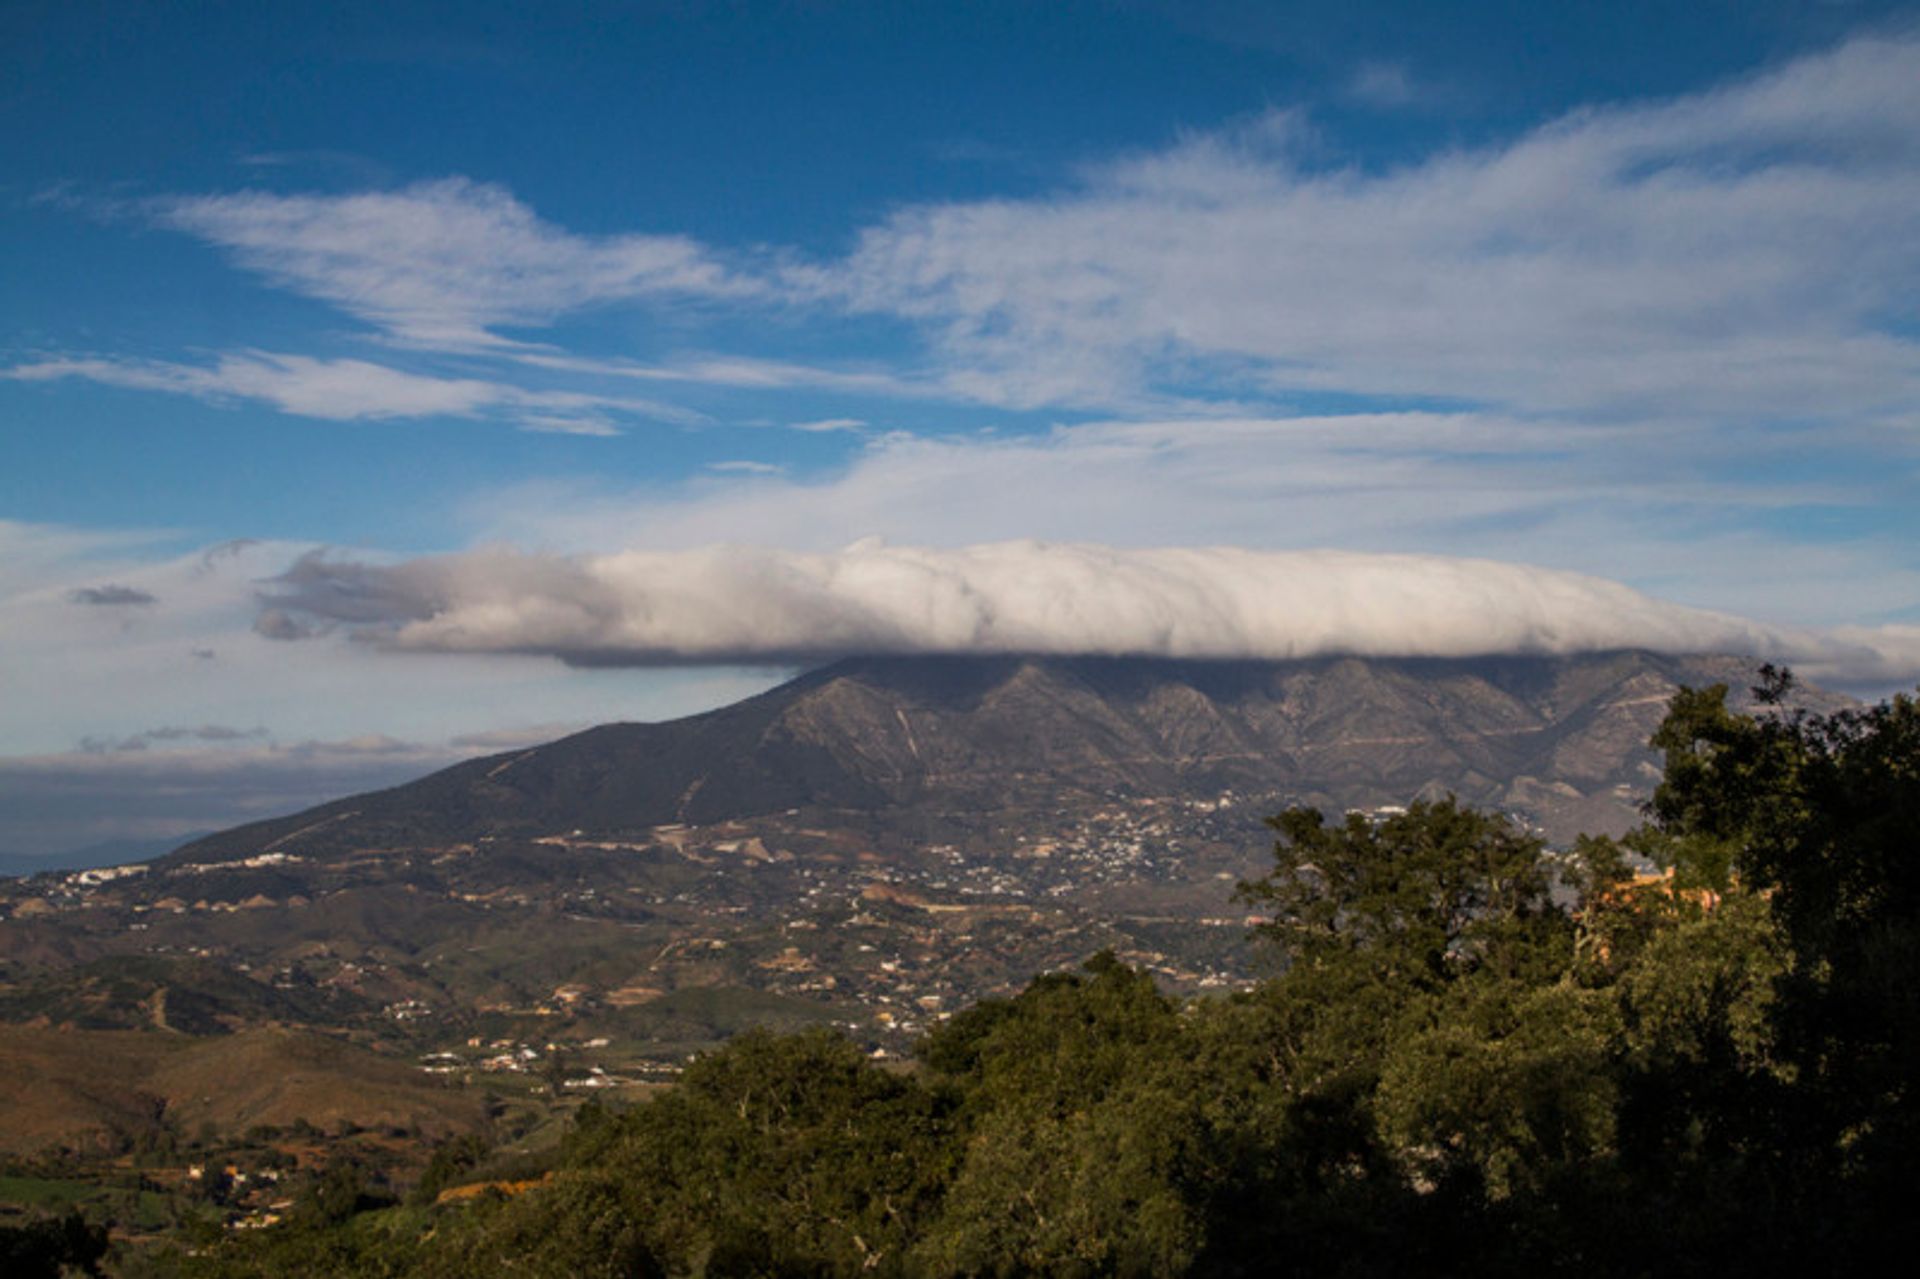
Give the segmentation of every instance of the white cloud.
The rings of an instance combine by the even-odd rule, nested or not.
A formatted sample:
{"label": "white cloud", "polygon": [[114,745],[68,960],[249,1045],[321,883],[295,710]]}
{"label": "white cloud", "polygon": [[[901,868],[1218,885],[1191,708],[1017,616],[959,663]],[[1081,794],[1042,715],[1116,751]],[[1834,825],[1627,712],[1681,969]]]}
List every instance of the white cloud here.
{"label": "white cloud", "polygon": [[[761,690],[779,675],[765,671],[580,674],[541,661],[389,656],[339,642],[280,644],[255,633],[261,584],[284,574],[312,545],[250,541],[182,551],[178,542],[88,537],[56,527],[0,524],[0,757],[70,754],[83,744],[133,741],[156,726],[231,726],[267,729],[270,744],[306,740],[346,741],[369,734],[428,744],[519,725],[682,715]],[[109,581],[153,597],[153,604],[136,608],[80,607],[70,601],[74,588]],[[193,743],[155,738],[148,754]]]}
{"label": "white cloud", "polygon": [[1621,580],[1667,598],[1785,622],[1824,624],[1890,619],[1920,603],[1920,560],[1902,540],[1868,536],[1807,541],[1764,531],[1782,510],[1871,511],[1912,463],[1817,480],[1786,478],[1817,469],[1841,442],[1834,431],[1819,440],[1757,439],[1747,458],[1783,478],[1729,477],[1724,442],[1713,430],[1674,423],[1655,435],[1632,427],[1592,427],[1477,413],[1393,413],[1314,417],[1104,422],[1059,428],[1043,436],[877,436],[838,474],[706,483],[682,492],[597,490],[548,483],[475,495],[465,514],[472,538],[588,554],[626,545],[670,549],[739,542],[826,551],[876,533],[899,542],[950,546],[1027,537],[1136,546],[1218,544],[1278,549],[1322,546],[1514,559]]}
{"label": "white cloud", "polygon": [[[765,671],[568,673],[551,662],[379,654],[341,643],[280,644],[253,633],[259,583],[283,572],[307,547],[283,543],[233,543],[182,553],[140,535],[117,539],[40,526],[0,525],[0,847],[1,852],[47,853],[105,840],[174,837],[288,812],[345,794],[394,784],[466,757],[558,736],[570,727],[619,718],[652,719],[688,713],[759,691],[779,677]],[[111,580],[154,600],[138,608],[75,607],[70,598],[76,584]]]}
{"label": "white cloud", "polygon": [[[859,649],[1038,647],[1044,651],[1309,651],[1328,644],[1415,651],[1616,643],[1747,648],[1789,659],[1806,674],[1886,685],[1913,679],[1920,629],[1772,626],[1668,604],[1590,577],[1471,560],[1018,544],[942,550],[866,546],[814,554],[714,548],[565,557],[489,551],[425,560],[364,554],[346,564],[297,543],[237,542],[188,551],[151,533],[108,534],[0,521],[0,848],[61,849],[104,838],[166,835],[219,826],[393,781],[465,755],[558,734],[567,725],[687,714],[765,689],[804,659]],[[1338,429],[1324,427],[1325,450],[1262,460],[1263,423],[1084,427],[1038,443],[882,440],[864,465],[825,486],[766,476],[717,477],[623,518],[655,537],[747,537],[766,527],[809,545],[875,519],[946,536],[1027,526],[1022,504],[1060,497],[1060,520],[1148,542],[1174,521],[1155,506],[1155,483],[1190,486],[1209,528],[1284,536],[1337,525],[1339,507],[1369,507],[1391,524],[1424,499],[1456,510],[1506,510],[1502,494],[1426,492],[1435,463],[1405,460],[1312,498],[1337,467]],[[1507,537],[1507,553],[1616,554],[1750,590],[1745,602],[1811,608],[1815,617],[1862,616],[1861,599],[1915,599],[1920,580],[1833,548],[1701,544],[1654,536],[1620,546],[1576,516]],[[1445,439],[1465,457],[1477,448],[1473,422],[1400,424],[1385,416],[1365,428],[1378,438]],[[342,633],[286,644],[257,633],[262,610],[295,608],[309,633],[332,621]],[[108,583],[153,600],[138,607],[76,607],[72,592]],[[673,668],[563,668],[551,655],[589,661],[674,660]],[[572,531],[612,546],[610,503]],[[1299,498],[1268,491],[1294,460],[1301,468]],[[1773,572],[1757,585],[1725,568],[1758,562]],[[358,628],[373,628],[391,643],[351,643]],[[998,492],[1002,509],[964,513]]]}
{"label": "white cloud", "polygon": [[571,417],[540,414],[523,415],[519,421],[521,429],[536,433],[572,435],[606,438],[621,434],[618,428],[601,418],[590,416]]}
{"label": "white cloud", "polygon": [[1328,551],[1275,552],[1222,547],[1135,549],[1025,541],[945,549],[889,546],[874,540],[822,555],[740,546],[563,557],[493,549],[380,566],[310,556],[282,579],[270,599],[275,611],[322,625],[339,621],[393,649],[424,652],[548,654],[587,664],[805,662],[864,653],[1014,653],[1284,659],[1336,654],[1454,657],[1500,653],[1566,653],[1617,648],[1730,652],[1795,661],[1814,673],[1878,679],[1920,674],[1920,627],[1855,629],[1843,637],[1666,603],[1601,578],[1494,561]]}
{"label": "white cloud", "polygon": [[682,423],[704,420],[696,412],[650,400],[566,391],[532,390],[492,380],[416,374],[357,359],[322,359],[294,354],[248,351],[222,354],[210,365],[117,359],[64,357],[29,362],[0,370],[0,377],[28,383],[79,378],[107,385],[188,395],[213,401],[246,400],[264,402],[287,414],[336,421],[501,415],[528,430],[602,436],[619,432],[605,417],[612,412]]}
{"label": "white cloud", "polygon": [[[335,305],[408,344],[494,356],[558,376],[736,388],[958,399],[1020,409],[1074,407],[1159,415],[1316,392],[1456,398],[1513,412],[1597,420],[1709,418],[1745,435],[1752,423],[1852,420],[1920,413],[1920,312],[1920,40],[1867,36],[1731,84],[1662,102],[1581,110],[1503,142],[1376,169],[1331,166],[1303,110],[1279,111],[1084,170],[1078,182],[1042,196],[910,206],[863,230],[847,258],[810,261],[777,247],[734,260],[685,236],[576,234],[549,223],[501,188],[457,178],[353,195],[226,194],[164,198],[148,207],[163,224],[203,238],[278,283]],[[634,361],[523,344],[503,333],[611,303],[673,307],[676,323],[705,301],[781,315],[883,314],[923,338],[925,353],[889,367],[832,368],[748,353]],[[1415,90],[1404,66],[1367,64],[1348,88],[1379,103]],[[484,391],[452,378],[442,386],[385,385],[367,395],[453,404]],[[180,376],[120,364],[115,377],[161,387]],[[267,378],[281,396],[285,370],[238,370]],[[340,367],[351,384],[377,375]]]}
{"label": "white cloud", "polygon": [[1385,172],[1304,167],[1296,158],[1294,116],[1203,136],[1093,172],[1081,188],[1046,197],[908,207],[866,233],[849,261],[794,273],[794,286],[908,320],[928,332],[956,392],[1014,406],[1124,403],[1153,387],[1218,391],[1221,386],[1462,397],[1535,412],[1781,418],[1909,411],[1920,405],[1920,351],[1912,337],[1920,263],[1920,42],[1861,39],[1732,86],[1656,105],[1580,111],[1498,147],[1447,153]]}
{"label": "white cloud", "polygon": [[215,398],[258,399],[295,415],[337,420],[416,417],[435,415],[470,416],[500,399],[500,388],[480,380],[425,377],[355,359],[324,360],[298,355],[250,352],[221,356],[211,367],[168,362],[89,358],[56,358],[12,366],[0,375],[19,381],[48,381],[79,378],[114,386]]}
{"label": "white cloud", "polygon": [[859,432],[865,430],[869,424],[863,419],[846,417],[839,417],[789,423],[791,429],[810,433]]}
{"label": "white cloud", "polygon": [[943,394],[938,382],[869,369],[832,368],[773,359],[714,355],[687,356],[666,363],[651,363],[627,359],[577,356],[536,349],[515,350],[507,354],[517,363],[557,372],[649,382],[687,384],[763,391],[802,388],[866,395],[932,398]]}
{"label": "white cloud", "polygon": [[454,178],[388,191],[335,196],[246,193],[171,198],[152,205],[158,220],[229,251],[244,265],[283,285],[329,302],[407,342],[447,349],[478,349],[503,345],[498,327],[544,323],[582,307],[644,297],[741,297],[757,291],[756,284],[725,269],[706,249],[685,237],[642,235],[591,237],[571,234],[546,222],[500,187]]}
{"label": "white cloud", "polygon": [[746,459],[730,459],[709,463],[707,469],[714,472],[750,475],[774,475],[785,471],[783,466],[762,461]]}

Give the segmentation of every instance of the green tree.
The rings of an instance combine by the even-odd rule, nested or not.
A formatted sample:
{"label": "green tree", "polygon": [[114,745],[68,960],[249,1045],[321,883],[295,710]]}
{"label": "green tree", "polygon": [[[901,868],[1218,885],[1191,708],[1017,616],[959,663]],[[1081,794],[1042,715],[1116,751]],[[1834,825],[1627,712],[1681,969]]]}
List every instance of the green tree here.
{"label": "green tree", "polygon": [[431,1204],[441,1191],[459,1183],[461,1176],[477,1167],[491,1153],[488,1143],[477,1135],[464,1134],[440,1143],[435,1149],[415,1188],[413,1197],[416,1202]]}
{"label": "green tree", "polygon": [[1716,874],[1766,898],[1786,956],[1770,1017],[1778,1057],[1792,1076],[1792,1087],[1766,1121],[1773,1154],[1769,1176],[1802,1205],[1818,1203],[1849,1239],[1913,1220],[1902,1204],[1920,1174],[1920,1098],[1912,1084],[1920,1054],[1920,704],[1905,694],[1870,708],[1815,715],[1789,710],[1792,676],[1768,669],[1758,690],[1760,713],[1744,717],[1728,710],[1724,686],[1682,693],[1654,742],[1666,752],[1666,774],[1653,799],[1654,839],[1682,874],[1710,883]]}
{"label": "green tree", "polygon": [[1241,899],[1272,909],[1274,918],[1260,929],[1295,965],[1361,961],[1382,982],[1434,990],[1468,972],[1488,970],[1514,976],[1556,972],[1565,964],[1572,935],[1566,915],[1553,906],[1542,844],[1503,817],[1466,808],[1450,797],[1437,802],[1417,802],[1406,811],[1378,820],[1357,812],[1332,825],[1315,809],[1293,808],[1268,821],[1281,835],[1274,848],[1275,868],[1264,877],[1239,885]]}
{"label": "green tree", "polygon": [[951,1165],[951,1101],[912,1079],[880,1070],[851,1042],[824,1030],[785,1037],[753,1030],[690,1066],[675,1090],[620,1116],[597,1116],[567,1148],[567,1163],[550,1186],[524,1194],[500,1211],[477,1248],[516,1258],[554,1230],[578,1230],[609,1243],[632,1267],[592,1273],[642,1273],[657,1265],[678,1272],[780,1275],[898,1273],[907,1247],[937,1202]]}
{"label": "green tree", "polygon": [[415,1272],[423,1279],[460,1279],[503,1271],[536,1279],[651,1279],[669,1272],[650,1247],[646,1223],[631,1212],[631,1194],[618,1175],[603,1169],[582,1169],[561,1174],[550,1185],[512,1200],[478,1204],[466,1220],[452,1219],[441,1225],[432,1248],[425,1251]]}
{"label": "green tree", "polygon": [[1568,1168],[1612,1153],[1618,1088],[1610,1050],[1618,1032],[1616,1005],[1609,994],[1564,981],[1534,988],[1511,982],[1478,984],[1424,1028],[1399,1037],[1388,1047],[1374,1104],[1383,1138],[1418,1185],[1432,1185],[1463,1174],[1494,1200],[1544,1188]]}
{"label": "green tree", "polygon": [[1013,1000],[988,1002],[962,1013],[927,1039],[920,1057],[963,1094],[969,1124],[963,1160],[945,1196],[943,1210],[915,1255],[928,1272],[945,1274],[1178,1275],[1192,1265],[1206,1243],[1211,1199],[1222,1181],[1230,1147],[1206,1101],[1217,1094],[1196,1068],[1194,1046],[1177,1002],[1157,992],[1151,977],[1103,952],[1078,972],[1044,975]]}

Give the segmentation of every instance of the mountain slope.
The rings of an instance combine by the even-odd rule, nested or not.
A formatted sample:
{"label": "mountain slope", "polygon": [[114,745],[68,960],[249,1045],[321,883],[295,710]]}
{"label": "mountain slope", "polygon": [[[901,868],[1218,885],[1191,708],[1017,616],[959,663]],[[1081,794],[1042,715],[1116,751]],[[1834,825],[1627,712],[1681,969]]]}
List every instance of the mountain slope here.
{"label": "mountain slope", "polygon": [[311,856],[571,831],[630,832],[677,822],[704,824],[794,809],[871,812],[908,807],[999,809],[1066,795],[1193,796],[1230,790],[1338,807],[1374,807],[1442,791],[1512,809],[1562,838],[1576,825],[1619,830],[1652,776],[1645,741],[1676,685],[1726,682],[1743,691],[1754,671],[1743,659],[1624,652],[1563,658],[1198,663],[1131,659],[910,658],[845,660],[735,705],[666,724],[609,724],[537,748],[471,761],[410,784],[208,837],[178,850],[170,862],[220,862],[279,851]]}

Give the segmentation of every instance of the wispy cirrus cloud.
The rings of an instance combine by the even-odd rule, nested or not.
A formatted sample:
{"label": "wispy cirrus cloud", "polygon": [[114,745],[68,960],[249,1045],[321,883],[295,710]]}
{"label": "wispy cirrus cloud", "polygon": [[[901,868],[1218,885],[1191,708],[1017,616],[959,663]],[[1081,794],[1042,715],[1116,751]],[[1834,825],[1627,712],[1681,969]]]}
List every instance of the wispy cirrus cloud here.
{"label": "wispy cirrus cloud", "polygon": [[692,355],[665,362],[647,362],[623,358],[587,357],[534,349],[510,351],[509,356],[515,363],[557,372],[645,382],[694,385],[765,391],[797,389],[825,390],[863,395],[938,398],[943,388],[928,379],[868,368],[837,368],[785,360],[729,355]]}
{"label": "wispy cirrus cloud", "polygon": [[593,435],[618,434],[613,417],[634,416],[685,424],[705,420],[698,412],[655,400],[566,390],[533,390],[502,381],[414,373],[359,359],[325,359],[296,354],[248,351],[222,354],[206,364],[94,357],[60,357],[27,362],[0,370],[0,377],[29,383],[78,378],[105,385],[186,395],[213,401],[254,401],[269,404],[287,414],[336,421],[499,416],[528,430]]}
{"label": "wispy cirrus cloud", "polygon": [[860,432],[866,430],[869,424],[865,419],[846,417],[839,417],[787,423],[791,429],[809,433]]}
{"label": "wispy cirrus cloud", "polygon": [[86,753],[97,754],[147,750],[156,746],[183,743],[229,743],[268,737],[267,730],[258,727],[244,730],[224,725],[205,724],[196,726],[167,725],[117,737],[90,736],[82,739],[80,749]]}
{"label": "wispy cirrus cloud", "polygon": [[302,355],[249,352],[222,355],[209,365],[96,357],[58,358],[22,363],[0,372],[0,376],[20,381],[51,381],[75,378],[126,388],[167,392],[211,399],[230,398],[263,401],[291,414],[336,420],[447,416],[470,416],[501,401],[504,388],[482,380],[422,376],[357,359],[326,360]]}
{"label": "wispy cirrus cloud", "polygon": [[795,283],[858,309],[901,317],[925,332],[956,391],[1013,406],[1119,403],[1150,388],[1447,396],[1535,412],[1619,417],[1688,414],[1747,420],[1912,411],[1920,401],[1920,347],[1913,339],[1920,257],[1920,41],[1866,37],[1722,88],[1660,103],[1579,111],[1498,146],[1442,153],[1381,172],[1327,164],[1324,153],[1303,154],[1299,114],[1287,112],[1089,170],[1082,185],[1037,198],[910,206],[868,230],[849,259],[796,271]]}
{"label": "wispy cirrus cloud", "polygon": [[[1920,412],[1920,87],[1920,39],[1869,34],[1726,85],[1663,101],[1583,109],[1493,145],[1433,152],[1381,170],[1346,162],[1303,107],[1181,137],[1169,146],[1092,164],[1038,196],[911,204],[860,230],[849,255],[811,258],[777,247],[723,248],[680,235],[575,233],[546,220],[502,187],[456,178],[343,195],[242,192],[168,196],[142,206],[158,223],[210,243],[244,268],[367,322],[386,340],[534,368],[595,394],[611,379],[748,392],[793,389],[970,402],[1021,410],[1075,408],[1149,415],[1277,404],[1310,394],[1458,400],[1526,414],[1613,420],[1713,419],[1738,432],[1750,424],[1911,417]],[[890,322],[909,347],[859,368],[767,350],[649,360],[526,343],[513,333],[611,306],[685,320],[691,315]],[[457,414],[463,395],[490,402],[485,380],[453,378],[438,386],[387,385],[385,396]],[[1350,90],[1382,103],[1417,91],[1403,65],[1362,66]],[[377,375],[341,367],[343,405]]]}
{"label": "wispy cirrus cloud", "polygon": [[336,196],[244,193],[169,197],[150,205],[154,218],[228,252],[242,265],[286,287],[331,303],[405,342],[441,349],[487,349],[509,344],[498,329],[542,324],[581,308],[643,298],[743,298],[761,291],[760,284],[722,264],[711,250],[686,237],[667,235],[582,236],[555,227],[499,186],[450,177],[393,190]]}

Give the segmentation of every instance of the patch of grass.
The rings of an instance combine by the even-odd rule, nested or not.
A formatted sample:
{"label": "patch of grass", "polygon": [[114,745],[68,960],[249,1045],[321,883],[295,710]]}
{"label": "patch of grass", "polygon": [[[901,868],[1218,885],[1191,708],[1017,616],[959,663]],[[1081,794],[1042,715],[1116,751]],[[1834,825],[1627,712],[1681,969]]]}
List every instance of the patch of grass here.
{"label": "patch of grass", "polygon": [[0,1203],[36,1208],[63,1209],[99,1195],[99,1187],[84,1182],[43,1178],[15,1176],[0,1176]]}
{"label": "patch of grass", "polygon": [[108,1221],[143,1232],[165,1231],[196,1211],[214,1211],[185,1198],[157,1191],[79,1180],[0,1175],[0,1216],[10,1211],[32,1214],[59,1214],[78,1207],[92,1220]]}

